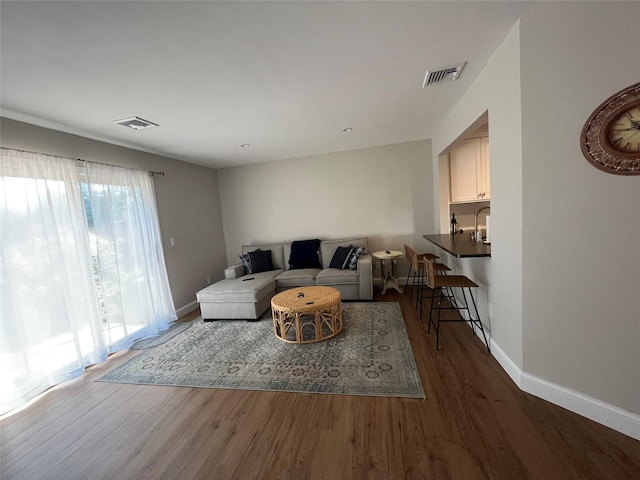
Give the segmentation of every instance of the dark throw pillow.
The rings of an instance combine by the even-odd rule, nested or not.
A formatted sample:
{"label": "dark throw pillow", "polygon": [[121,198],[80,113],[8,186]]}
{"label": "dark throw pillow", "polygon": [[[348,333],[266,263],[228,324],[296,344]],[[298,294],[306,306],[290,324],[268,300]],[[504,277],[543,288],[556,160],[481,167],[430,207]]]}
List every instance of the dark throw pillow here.
{"label": "dark throw pillow", "polygon": [[365,248],[363,247],[353,247],[349,261],[349,268],[352,270],[357,270],[357,265],[359,257],[363,254]]}
{"label": "dark throw pillow", "polygon": [[304,240],[292,242],[289,263],[291,269],[316,268],[321,268],[319,257],[319,251],[320,239],[314,239],[312,240]]}
{"label": "dark throw pillow", "polygon": [[256,250],[248,253],[249,259],[250,271],[249,273],[253,274],[268,271],[274,270],[272,261],[271,250]]}
{"label": "dark throw pillow", "polygon": [[330,268],[343,269],[348,268],[350,258],[353,246],[345,247],[338,246],[333,256],[329,266]]}

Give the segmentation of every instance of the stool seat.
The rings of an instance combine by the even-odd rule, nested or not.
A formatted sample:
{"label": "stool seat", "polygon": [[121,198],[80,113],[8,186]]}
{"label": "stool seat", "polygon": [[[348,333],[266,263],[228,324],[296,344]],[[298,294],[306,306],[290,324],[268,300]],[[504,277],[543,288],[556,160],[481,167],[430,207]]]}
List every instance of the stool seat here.
{"label": "stool seat", "polygon": [[441,263],[433,263],[434,270],[437,272],[447,272],[452,270],[445,264]]}
{"label": "stool seat", "polygon": [[458,275],[435,275],[434,282],[435,288],[476,288],[479,286],[466,276]]}

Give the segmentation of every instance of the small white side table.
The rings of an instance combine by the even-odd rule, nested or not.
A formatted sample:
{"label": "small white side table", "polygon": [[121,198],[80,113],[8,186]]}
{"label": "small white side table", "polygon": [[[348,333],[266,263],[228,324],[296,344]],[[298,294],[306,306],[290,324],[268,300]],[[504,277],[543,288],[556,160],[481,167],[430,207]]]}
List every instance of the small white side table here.
{"label": "small white side table", "polygon": [[[382,294],[385,294],[386,290],[390,288],[395,288],[400,294],[402,291],[398,284],[397,277],[397,258],[402,256],[405,254],[400,251],[387,250],[385,251],[377,251],[372,253],[373,258],[381,260],[383,280]],[[388,260],[391,264],[391,268],[384,268]]]}

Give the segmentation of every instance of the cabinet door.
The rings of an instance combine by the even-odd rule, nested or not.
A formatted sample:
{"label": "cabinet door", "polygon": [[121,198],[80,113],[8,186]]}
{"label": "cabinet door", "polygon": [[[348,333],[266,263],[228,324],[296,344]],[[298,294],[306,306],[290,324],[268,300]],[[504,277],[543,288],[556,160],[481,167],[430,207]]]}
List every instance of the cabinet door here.
{"label": "cabinet door", "polygon": [[479,170],[481,175],[479,193],[482,200],[490,200],[490,166],[489,143],[488,137],[484,137],[480,139],[480,147],[481,151],[480,160],[480,166]]}
{"label": "cabinet door", "polygon": [[455,148],[450,153],[450,170],[451,192],[451,203],[479,201],[479,179],[481,176],[479,170],[479,143],[477,139],[465,141]]}

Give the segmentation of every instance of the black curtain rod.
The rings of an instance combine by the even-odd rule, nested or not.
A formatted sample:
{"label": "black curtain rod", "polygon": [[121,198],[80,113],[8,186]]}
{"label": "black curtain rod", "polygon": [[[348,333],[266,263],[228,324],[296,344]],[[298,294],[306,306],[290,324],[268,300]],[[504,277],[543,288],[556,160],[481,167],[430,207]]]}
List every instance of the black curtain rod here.
{"label": "black curtain rod", "polygon": [[[111,164],[103,162],[98,162],[77,158],[76,160],[80,162],[87,163],[85,162],[112,166],[131,169],[133,170],[144,171],[148,172],[151,176],[155,175],[162,176],[166,175],[164,171],[157,171],[145,170],[129,167],[118,165]],[[47,153],[26,150],[18,149],[13,149],[6,147],[1,147],[7,149],[14,150],[26,153],[41,155],[57,156],[62,157],[62,155],[55,155]]]}
{"label": "black curtain rod", "polygon": [[77,161],[85,163],[94,163],[98,164],[118,167],[141,171],[145,171],[149,173],[149,175],[154,176],[152,175],[164,176],[166,172],[162,171],[158,171],[144,170],[131,167],[121,166],[122,165],[107,164],[109,163],[91,161],[78,158]]}

